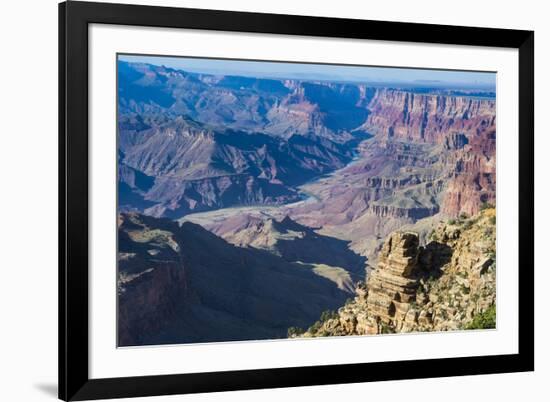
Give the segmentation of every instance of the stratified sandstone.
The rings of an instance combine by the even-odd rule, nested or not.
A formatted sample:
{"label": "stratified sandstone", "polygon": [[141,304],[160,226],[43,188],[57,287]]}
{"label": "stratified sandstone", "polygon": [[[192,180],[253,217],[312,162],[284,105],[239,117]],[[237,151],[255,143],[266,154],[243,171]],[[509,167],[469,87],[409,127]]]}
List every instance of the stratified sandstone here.
{"label": "stratified sandstone", "polygon": [[380,333],[380,326],[384,324],[400,327],[408,311],[408,307],[416,298],[416,290],[418,286],[417,278],[419,251],[418,245],[419,241],[416,233],[408,233],[394,232],[386,241],[380,253],[377,269],[371,271],[368,283],[367,312],[370,319],[361,330],[367,333]]}
{"label": "stratified sandstone", "polygon": [[474,99],[466,97],[458,97],[427,94],[416,94],[411,92],[389,89],[381,89],[376,92],[369,105],[371,113],[363,126],[367,131],[387,136],[388,138],[409,141],[418,141],[432,143],[443,143],[448,132],[462,132],[468,137],[477,135],[481,130],[495,125],[495,101],[490,99]]}
{"label": "stratified sandstone", "polygon": [[336,316],[313,326],[303,335],[307,337],[318,336],[359,335],[402,332],[441,331],[465,329],[476,315],[494,307],[496,300],[495,243],[495,209],[487,209],[470,219],[442,224],[431,234],[432,240],[425,247],[419,246],[418,234],[411,232],[395,232],[387,238],[380,252],[377,267],[370,272],[366,284],[362,283],[357,287],[355,300],[338,310]]}

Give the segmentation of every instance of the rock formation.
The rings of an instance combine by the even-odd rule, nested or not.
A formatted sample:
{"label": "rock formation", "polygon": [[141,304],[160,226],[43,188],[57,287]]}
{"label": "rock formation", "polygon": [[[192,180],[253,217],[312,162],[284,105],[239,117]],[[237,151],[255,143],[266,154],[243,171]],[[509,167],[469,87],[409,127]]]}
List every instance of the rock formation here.
{"label": "rock formation", "polygon": [[389,139],[411,141],[418,141],[432,143],[444,143],[447,133],[454,132],[462,132],[467,137],[477,135],[480,131],[495,125],[495,101],[491,99],[476,99],[465,97],[448,96],[429,94],[417,94],[410,92],[388,89],[379,89],[369,103],[370,114],[363,127],[367,131],[377,134],[383,135]]}
{"label": "rock formation", "polygon": [[467,329],[477,315],[494,310],[496,299],[495,248],[495,209],[486,209],[473,218],[441,224],[431,235],[432,240],[425,247],[419,246],[418,234],[410,232],[394,232],[387,238],[380,252],[377,267],[369,272],[367,281],[358,285],[355,299],[341,308],[331,317],[310,327],[303,336],[309,337],[317,336],[362,335],[402,332],[439,331]]}
{"label": "rock formation", "polygon": [[309,264],[295,264],[266,251],[235,247],[194,223],[186,222],[179,226],[176,222],[133,213],[119,214],[118,229],[119,248],[118,259],[118,346],[284,338],[289,326],[304,326],[314,321],[323,310],[335,308],[343,303],[350,294],[334,282],[326,279],[314,271],[315,267]]}
{"label": "rock formation", "polygon": [[367,333],[380,333],[380,325],[389,325],[393,323],[399,329],[408,312],[408,306],[416,297],[416,290],[418,286],[418,259],[419,255],[418,236],[414,233],[408,233],[394,232],[386,241],[380,253],[377,269],[371,271],[368,283],[368,295],[366,299],[367,313],[370,318],[363,330]]}

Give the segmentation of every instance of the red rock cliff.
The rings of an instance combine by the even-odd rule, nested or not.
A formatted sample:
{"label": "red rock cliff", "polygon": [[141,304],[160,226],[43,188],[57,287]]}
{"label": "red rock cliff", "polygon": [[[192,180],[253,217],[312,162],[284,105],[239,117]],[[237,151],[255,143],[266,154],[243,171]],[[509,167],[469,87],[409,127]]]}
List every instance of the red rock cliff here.
{"label": "red rock cliff", "polygon": [[477,213],[484,202],[495,203],[496,145],[496,106],[494,100],[463,97],[412,93],[389,89],[381,89],[376,91],[368,106],[371,112],[363,127],[383,140],[391,140],[437,144],[443,146],[441,159],[447,173],[447,188],[442,200],[441,211],[448,215],[454,216],[464,213],[471,215]]}
{"label": "red rock cliff", "polygon": [[411,141],[420,141],[432,143],[443,143],[446,134],[453,132],[462,132],[468,137],[475,136],[482,132],[495,126],[495,101],[487,99],[474,99],[474,98],[412,93],[403,91],[388,89],[378,89],[368,105],[371,112],[363,128],[377,135],[383,135],[389,138]]}

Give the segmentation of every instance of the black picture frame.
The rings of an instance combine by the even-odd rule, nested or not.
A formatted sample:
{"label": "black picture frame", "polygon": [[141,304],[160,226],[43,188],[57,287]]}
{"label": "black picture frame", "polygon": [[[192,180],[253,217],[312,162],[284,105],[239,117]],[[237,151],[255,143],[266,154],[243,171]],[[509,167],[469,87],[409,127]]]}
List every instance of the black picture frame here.
{"label": "black picture frame", "polygon": [[[534,32],[530,31],[360,20],[192,9],[70,1],[59,5],[59,398],[65,400],[81,400],[282,387],[496,373],[534,371]],[[519,51],[519,214],[519,341],[518,354],[319,366],[99,379],[89,379],[88,320],[88,174],[88,25],[93,23],[155,27],[188,28],[206,30],[329,37],[514,48]]]}

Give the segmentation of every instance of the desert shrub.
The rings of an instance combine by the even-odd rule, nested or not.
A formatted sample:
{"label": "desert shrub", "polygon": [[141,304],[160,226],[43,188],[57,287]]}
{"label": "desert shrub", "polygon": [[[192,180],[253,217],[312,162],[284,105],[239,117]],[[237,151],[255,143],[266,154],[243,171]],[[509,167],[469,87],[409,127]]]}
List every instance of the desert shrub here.
{"label": "desert shrub", "polygon": [[447,224],[454,225],[456,224],[456,220],[455,219],[451,219],[447,222],[449,223]]}
{"label": "desert shrub", "polygon": [[388,334],[395,333],[395,329],[389,325],[383,322],[380,325],[380,333],[383,334]]}
{"label": "desert shrub", "polygon": [[291,326],[293,327],[288,328],[287,333],[287,337],[293,337],[302,335],[305,331],[301,328],[296,326]]}
{"label": "desert shrub", "polygon": [[315,322],[315,323],[311,325],[308,329],[308,333],[309,332],[313,334],[317,333],[320,329],[322,325],[322,322],[318,321]]}
{"label": "desert shrub", "polygon": [[487,329],[496,328],[496,307],[497,306],[493,305],[486,310],[486,311],[476,314],[472,320],[465,328],[468,329]]}
{"label": "desert shrub", "polygon": [[331,319],[334,319],[338,317],[338,316],[337,312],[330,310],[326,310],[321,313],[320,320],[321,322],[325,322]]}
{"label": "desert shrub", "polygon": [[490,209],[496,207],[492,204],[487,202],[483,202],[480,207],[481,212],[482,211],[488,209]]}
{"label": "desert shrub", "polygon": [[459,216],[459,217],[461,220],[465,220],[468,219],[468,215],[466,213],[462,212]]}
{"label": "desert shrub", "polygon": [[320,319],[313,324],[308,328],[308,332],[313,333],[311,334],[316,334],[319,336],[327,336],[324,334],[319,332],[325,322],[331,319],[337,319],[339,314],[335,311],[330,310],[326,310],[321,313]]}

